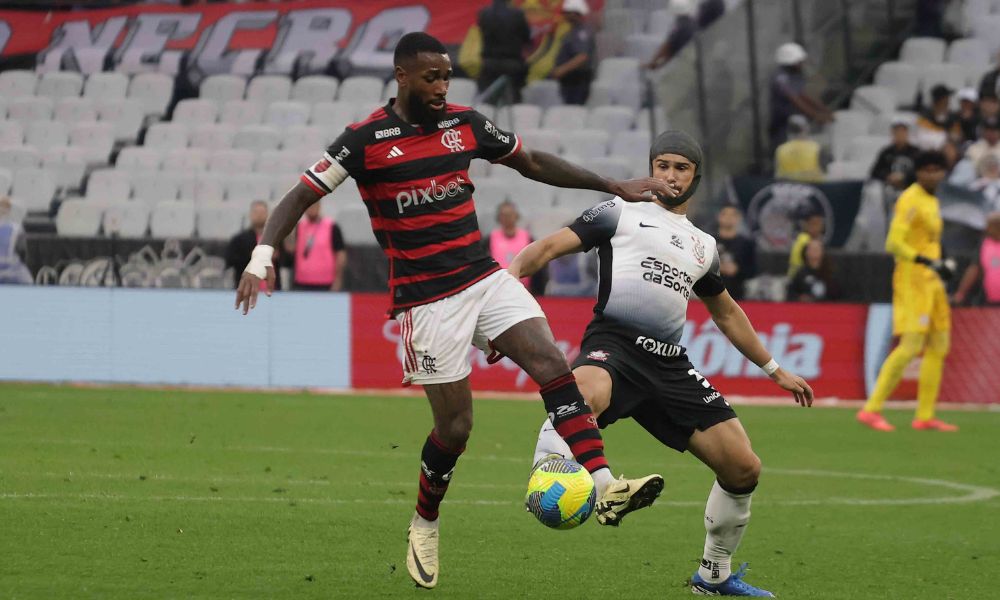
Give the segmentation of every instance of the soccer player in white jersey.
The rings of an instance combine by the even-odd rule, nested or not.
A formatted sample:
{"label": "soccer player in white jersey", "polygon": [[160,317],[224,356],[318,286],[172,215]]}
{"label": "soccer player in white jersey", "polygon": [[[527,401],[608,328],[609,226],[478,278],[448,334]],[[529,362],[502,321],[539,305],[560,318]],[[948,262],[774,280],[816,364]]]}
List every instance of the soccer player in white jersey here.
{"label": "soccer player in white jersey", "polygon": [[[530,276],[557,257],[598,247],[600,282],[595,314],[586,331],[573,370],[582,393],[603,428],[624,417],[631,417],[662,443],[681,452],[689,450],[717,475],[705,511],[706,540],[700,568],[691,578],[691,591],[700,595],[773,596],[743,581],[745,568],[732,573],[731,561],[749,521],[751,500],[762,466],[729,402],[691,365],[680,342],[691,291],[703,300],[717,326],[744,355],[760,367],[778,386],[792,393],[800,406],[812,406],[813,391],[803,379],[782,369],[767,352],[743,311],[727,292],[721,276],[715,238],[695,227],[686,217],[690,199],[699,182],[703,165],[699,143],[682,131],[666,131],[655,140],[650,151],[651,176],[665,181],[677,195],[646,203],[627,203],[616,197],[584,212],[574,223],[526,247],[508,268],[514,277]],[[569,449],[546,420],[540,432],[535,454],[535,467],[554,457],[572,457]]]}

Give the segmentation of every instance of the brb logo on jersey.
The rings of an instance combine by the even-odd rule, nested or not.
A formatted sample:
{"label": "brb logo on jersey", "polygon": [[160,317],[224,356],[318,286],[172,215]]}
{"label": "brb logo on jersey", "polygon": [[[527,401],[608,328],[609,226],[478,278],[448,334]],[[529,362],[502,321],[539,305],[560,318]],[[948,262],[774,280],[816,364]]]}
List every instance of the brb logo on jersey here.
{"label": "brb logo on jersey", "polygon": [[453,153],[465,150],[460,131],[453,129],[448,129],[443,132],[441,139],[442,145],[447,148]]}
{"label": "brb logo on jersey", "polygon": [[407,207],[442,201],[448,198],[458,196],[462,191],[462,184],[469,183],[460,176],[446,184],[438,184],[435,179],[431,179],[429,187],[421,189],[413,188],[407,191],[401,191],[396,195],[397,207],[401,215]]}
{"label": "brb logo on jersey", "polygon": [[679,269],[653,257],[647,257],[639,264],[643,270],[643,279],[650,282],[676,291],[686,299],[690,297],[690,289],[694,282],[690,275]]}
{"label": "brb logo on jersey", "polygon": [[375,132],[375,139],[382,139],[401,135],[401,127],[390,127],[392,128],[383,129]]}

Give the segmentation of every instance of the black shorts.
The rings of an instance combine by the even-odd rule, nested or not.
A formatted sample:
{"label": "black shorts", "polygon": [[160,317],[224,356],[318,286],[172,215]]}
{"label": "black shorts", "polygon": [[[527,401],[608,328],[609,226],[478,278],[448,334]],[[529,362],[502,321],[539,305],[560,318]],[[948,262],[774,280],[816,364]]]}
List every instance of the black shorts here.
{"label": "black shorts", "polygon": [[585,333],[579,356],[573,363],[573,368],[586,365],[603,368],[610,374],[613,384],[610,405],[598,418],[598,424],[602,429],[622,418],[631,417],[658,440],[677,451],[684,452],[695,430],[703,431],[714,425],[736,417],[736,413],[724,398],[692,365],[683,353],[669,358],[657,355],[637,343],[638,337],[622,331],[614,331],[592,324]]}

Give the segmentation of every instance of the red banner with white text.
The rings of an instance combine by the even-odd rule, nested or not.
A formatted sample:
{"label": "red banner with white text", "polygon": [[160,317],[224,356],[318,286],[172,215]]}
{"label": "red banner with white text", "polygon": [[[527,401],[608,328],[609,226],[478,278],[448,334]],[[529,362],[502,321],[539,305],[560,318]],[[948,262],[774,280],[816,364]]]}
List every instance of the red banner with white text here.
{"label": "red banner with white text", "polygon": [[[743,307],[770,352],[782,366],[808,379],[819,397],[864,398],[863,358],[867,307],[859,305],[829,305],[745,303]],[[694,366],[724,394],[739,395],[773,396],[783,394],[760,370],[741,355],[715,326],[703,304],[692,302],[682,341]],[[358,388],[398,388],[401,380],[399,329],[397,322],[384,319],[387,300],[384,295],[356,294],[352,298],[352,386]],[[541,298],[541,302],[559,346],[571,361],[577,356],[583,332],[592,317],[593,299]],[[538,387],[509,358],[490,366],[482,352],[470,346],[473,387],[478,390],[534,392]]]}

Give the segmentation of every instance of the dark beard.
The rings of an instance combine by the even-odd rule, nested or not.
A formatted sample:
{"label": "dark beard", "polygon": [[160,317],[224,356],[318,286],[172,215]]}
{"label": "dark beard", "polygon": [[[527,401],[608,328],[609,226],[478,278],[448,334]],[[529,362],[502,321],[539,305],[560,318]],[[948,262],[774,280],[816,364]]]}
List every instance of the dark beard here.
{"label": "dark beard", "polygon": [[413,124],[424,125],[433,125],[442,120],[446,115],[446,106],[444,109],[437,111],[431,109],[417,97],[411,95],[407,101],[407,112]]}

